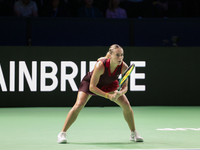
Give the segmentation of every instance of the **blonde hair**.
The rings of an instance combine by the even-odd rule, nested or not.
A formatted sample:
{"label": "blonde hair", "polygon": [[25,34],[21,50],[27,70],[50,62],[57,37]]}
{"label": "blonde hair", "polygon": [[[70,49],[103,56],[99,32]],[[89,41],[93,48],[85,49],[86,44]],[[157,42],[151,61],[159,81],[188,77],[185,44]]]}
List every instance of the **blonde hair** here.
{"label": "blonde hair", "polygon": [[114,44],[110,46],[109,50],[104,57],[101,57],[96,60],[98,60],[107,58],[108,60],[110,57],[110,56],[112,53],[114,49],[121,48],[122,50],[122,47],[117,44]]}
{"label": "blonde hair", "polygon": [[106,56],[104,57],[109,58],[109,55],[112,54],[113,50],[119,48],[123,49],[122,48],[122,47],[117,44],[114,44],[110,46],[109,50],[106,55]]}

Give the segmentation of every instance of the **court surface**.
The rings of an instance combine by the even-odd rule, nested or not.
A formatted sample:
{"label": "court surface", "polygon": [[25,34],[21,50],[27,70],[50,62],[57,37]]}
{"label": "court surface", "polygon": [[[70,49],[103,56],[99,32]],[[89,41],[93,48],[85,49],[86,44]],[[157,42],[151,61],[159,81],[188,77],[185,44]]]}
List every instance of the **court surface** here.
{"label": "court surface", "polygon": [[166,149],[164,150],[172,149],[176,150],[185,149],[200,149],[200,107],[155,107],[151,106],[141,107],[132,107],[135,117],[136,128],[140,135],[144,138],[144,142],[140,143],[129,141],[130,132],[128,126],[125,121],[120,107],[85,107],[81,112],[76,121],[69,130],[67,136],[68,144],[57,144],[57,134],[61,131],[67,114],[71,107],[50,108],[46,107],[27,108],[0,108],[0,150],[73,150],[77,149],[82,150],[128,150],[133,149],[137,150],[142,149]]}

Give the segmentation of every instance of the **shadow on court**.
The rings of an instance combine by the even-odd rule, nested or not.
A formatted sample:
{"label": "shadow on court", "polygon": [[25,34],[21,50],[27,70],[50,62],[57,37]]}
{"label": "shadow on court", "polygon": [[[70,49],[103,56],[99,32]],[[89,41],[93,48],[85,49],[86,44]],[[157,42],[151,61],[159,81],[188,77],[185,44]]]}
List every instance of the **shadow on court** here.
{"label": "shadow on court", "polygon": [[134,144],[138,144],[135,142],[94,142],[96,143],[89,142],[87,143],[83,142],[85,143],[73,142],[69,142],[66,144],[70,144],[83,145],[122,145],[127,144],[125,145],[130,144],[128,145]]}

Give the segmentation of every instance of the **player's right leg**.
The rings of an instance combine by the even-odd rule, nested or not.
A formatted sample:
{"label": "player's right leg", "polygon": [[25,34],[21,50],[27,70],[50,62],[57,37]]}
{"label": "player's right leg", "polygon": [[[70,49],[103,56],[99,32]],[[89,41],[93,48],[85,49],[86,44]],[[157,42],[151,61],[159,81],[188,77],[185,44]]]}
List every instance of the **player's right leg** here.
{"label": "player's right leg", "polygon": [[80,91],[81,92],[78,92],[77,98],[76,102],[72,108],[69,112],[67,116],[62,130],[58,135],[58,141],[56,142],[61,143],[67,143],[66,136],[66,132],[69,128],[74,122],[76,119],[78,115],[82,109],[86,104],[89,99],[90,99],[92,95],[90,95]]}

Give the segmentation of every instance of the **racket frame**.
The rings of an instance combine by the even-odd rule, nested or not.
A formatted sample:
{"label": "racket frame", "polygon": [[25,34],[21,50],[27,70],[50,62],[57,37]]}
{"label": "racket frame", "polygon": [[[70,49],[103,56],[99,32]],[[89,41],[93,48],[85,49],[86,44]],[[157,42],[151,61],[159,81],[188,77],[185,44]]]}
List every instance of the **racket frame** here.
{"label": "racket frame", "polygon": [[[125,71],[122,75],[120,79],[119,80],[119,86],[117,90],[120,91],[121,88],[132,72],[135,67],[135,64],[131,64]],[[125,78],[124,79],[124,77],[125,77]]]}

